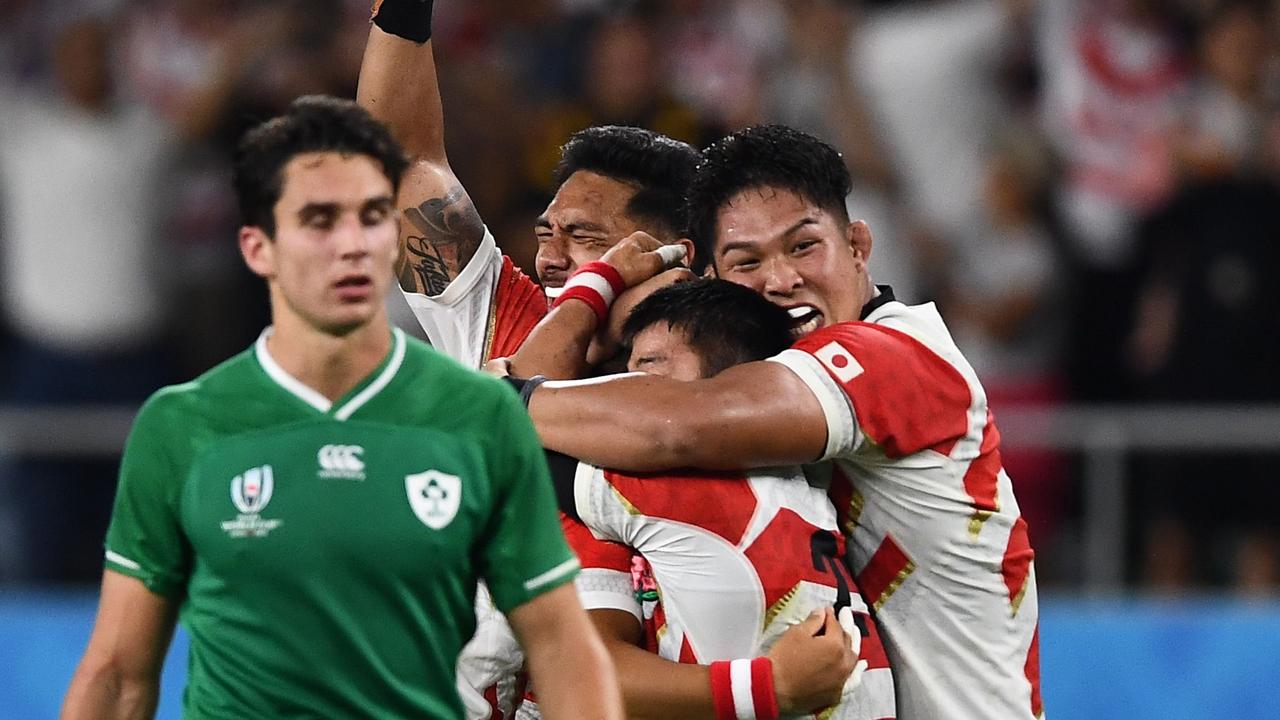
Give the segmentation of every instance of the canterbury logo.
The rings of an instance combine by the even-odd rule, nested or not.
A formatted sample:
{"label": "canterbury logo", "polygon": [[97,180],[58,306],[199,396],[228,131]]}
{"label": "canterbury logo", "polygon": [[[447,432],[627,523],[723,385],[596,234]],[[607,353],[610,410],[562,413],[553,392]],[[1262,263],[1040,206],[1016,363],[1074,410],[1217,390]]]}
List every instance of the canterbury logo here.
{"label": "canterbury logo", "polygon": [[364,452],[363,447],[356,445],[325,445],[317,452],[317,459],[320,469],[319,476],[326,478],[364,479],[365,464],[361,458]]}

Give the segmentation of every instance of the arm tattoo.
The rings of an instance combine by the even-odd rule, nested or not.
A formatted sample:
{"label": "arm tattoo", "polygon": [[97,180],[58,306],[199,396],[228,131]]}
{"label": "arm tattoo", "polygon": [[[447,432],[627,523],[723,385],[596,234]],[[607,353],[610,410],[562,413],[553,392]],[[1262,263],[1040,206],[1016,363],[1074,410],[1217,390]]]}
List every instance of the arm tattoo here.
{"label": "arm tattoo", "polygon": [[406,290],[438,296],[455,279],[475,254],[484,235],[483,224],[470,198],[461,185],[456,185],[443,197],[429,199],[417,206],[402,210],[411,227],[406,229],[405,264],[399,274],[400,283]]}

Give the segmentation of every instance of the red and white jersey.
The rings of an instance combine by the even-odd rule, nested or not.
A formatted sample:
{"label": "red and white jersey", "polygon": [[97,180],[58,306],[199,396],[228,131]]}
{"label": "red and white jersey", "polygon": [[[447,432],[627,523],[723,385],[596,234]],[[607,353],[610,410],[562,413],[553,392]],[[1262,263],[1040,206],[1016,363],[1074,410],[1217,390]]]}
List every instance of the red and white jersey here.
{"label": "red and white jersey", "polygon": [[[512,355],[547,311],[547,300],[540,287],[499,250],[493,237],[486,228],[484,238],[470,261],[440,295],[432,296],[401,291],[409,308],[434,348],[469,367],[479,369],[488,359]],[[396,318],[402,324],[412,320]]]}
{"label": "red and white jersey", "polygon": [[511,720],[524,695],[527,676],[523,674],[524,653],[505,616],[496,608],[485,585],[478,582],[476,605],[476,632],[459,653],[456,665],[456,678],[459,695],[463,702],[466,720]]}
{"label": "red and white jersey", "polygon": [[647,561],[661,599],[651,612],[657,654],[672,661],[702,664],[763,655],[787,628],[802,621],[816,608],[848,604],[863,628],[862,655],[869,665],[860,686],[822,717],[870,720],[896,717],[893,679],[877,628],[843,561],[844,541],[837,528],[835,511],[824,490],[810,486],[800,468],[760,470],[745,474],[696,474],[633,477],[579,463],[574,483],[574,503],[587,531],[565,533],[584,567],[577,581],[580,598],[588,609],[605,607],[628,610],[645,622],[632,581],[630,547]]}
{"label": "red and white jersey", "polygon": [[815,331],[772,360],[790,367],[813,391],[827,416],[832,499],[838,510],[858,584],[880,623],[897,685],[899,713],[905,718],[1031,718],[1043,715],[1039,689],[1038,610],[1032,551],[1010,480],[1001,465],[998,432],[979,381],[955,345],[933,305],[908,306],[896,301],[886,287],[863,322],[843,323]]}

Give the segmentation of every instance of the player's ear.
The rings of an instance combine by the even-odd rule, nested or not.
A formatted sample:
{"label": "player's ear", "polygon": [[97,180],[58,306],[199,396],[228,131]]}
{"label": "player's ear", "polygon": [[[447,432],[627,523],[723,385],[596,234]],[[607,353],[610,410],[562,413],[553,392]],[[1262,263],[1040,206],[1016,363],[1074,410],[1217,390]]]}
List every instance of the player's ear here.
{"label": "player's ear", "polygon": [[868,262],[872,251],[873,239],[868,225],[863,220],[854,220],[849,223],[846,229],[847,238],[856,255],[860,257],[864,263]]}
{"label": "player's ear", "polygon": [[684,246],[686,253],[682,263],[686,267],[692,268],[696,267],[696,247],[692,240],[684,237],[677,239],[674,244]]}
{"label": "player's ear", "polygon": [[253,273],[264,278],[272,278],[275,274],[275,244],[262,228],[255,226],[242,226],[239,231],[238,238],[240,250],[246,264]]}

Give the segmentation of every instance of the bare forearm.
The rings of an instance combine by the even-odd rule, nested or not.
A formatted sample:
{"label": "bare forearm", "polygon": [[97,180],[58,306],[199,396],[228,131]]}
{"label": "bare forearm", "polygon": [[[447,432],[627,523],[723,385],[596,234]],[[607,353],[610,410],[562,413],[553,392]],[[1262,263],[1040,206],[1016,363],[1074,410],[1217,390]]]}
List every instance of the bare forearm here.
{"label": "bare forearm", "polygon": [[512,374],[519,377],[529,377],[541,375],[554,379],[569,379],[582,377],[588,368],[587,355],[597,323],[597,318],[590,306],[581,302],[567,302],[553,310],[536,326],[519,350],[510,358]]}
{"label": "bare forearm", "polygon": [[61,714],[62,720],[138,720],[152,718],[156,709],[158,697],[158,678],[129,678],[109,667],[90,667],[87,661],[81,663],[72,679]]}
{"label": "bare forearm", "polygon": [[613,377],[604,382],[546,383],[531,396],[530,413],[545,447],[597,465],[639,472],[685,467],[726,470],[814,461],[823,452],[826,441],[825,416],[815,397],[790,371],[773,363],[753,363],[728,370],[713,379],[686,383],[650,376]]}
{"label": "bare forearm", "polygon": [[446,160],[443,127],[443,113],[431,41],[420,44],[387,33],[372,24],[360,71],[357,99],[373,116],[385,123],[413,158],[444,164]]}
{"label": "bare forearm", "polygon": [[617,641],[605,641],[617,671],[628,718],[635,720],[702,720],[714,717],[715,710],[711,692],[709,667],[702,665],[675,663],[633,645]]}
{"label": "bare forearm", "polygon": [[535,652],[529,654],[532,681],[537,693],[539,706],[544,716],[550,720],[623,718],[622,706],[617,685],[617,677],[599,639],[593,636],[589,642],[566,643],[563,650],[551,655]]}

